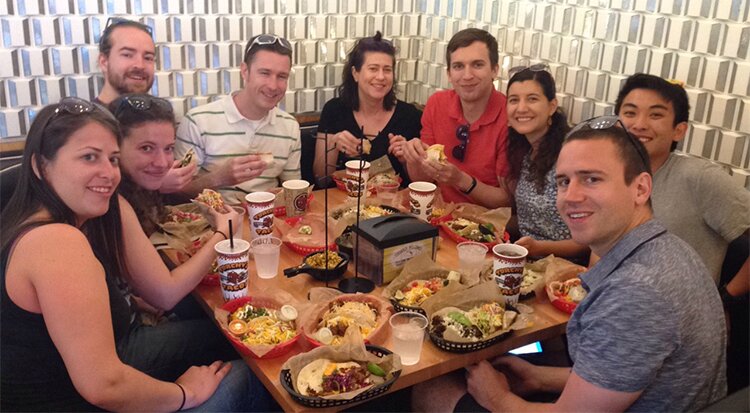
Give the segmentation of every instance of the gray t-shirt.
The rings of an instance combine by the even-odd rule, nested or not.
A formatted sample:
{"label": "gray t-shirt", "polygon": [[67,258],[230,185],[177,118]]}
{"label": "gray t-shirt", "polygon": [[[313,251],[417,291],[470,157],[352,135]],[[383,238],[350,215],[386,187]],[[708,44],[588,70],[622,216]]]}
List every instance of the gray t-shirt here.
{"label": "gray t-shirt", "polygon": [[662,167],[654,174],[652,200],[654,216],[664,224],[669,231],[684,240],[700,255],[715,283],[719,282],[722,263],[729,243],[750,228],[750,192],[737,183],[724,171],[718,166],[702,159],[672,153]]}
{"label": "gray t-shirt", "polygon": [[572,314],[567,326],[569,349],[575,373],[591,384],[614,391],[627,392],[643,391],[629,411],[692,411],[700,408],[726,395],[726,333],[722,305],[716,288],[699,257],[687,244],[665,230],[655,219],[629,231],[592,269],[580,276],[589,293]]}

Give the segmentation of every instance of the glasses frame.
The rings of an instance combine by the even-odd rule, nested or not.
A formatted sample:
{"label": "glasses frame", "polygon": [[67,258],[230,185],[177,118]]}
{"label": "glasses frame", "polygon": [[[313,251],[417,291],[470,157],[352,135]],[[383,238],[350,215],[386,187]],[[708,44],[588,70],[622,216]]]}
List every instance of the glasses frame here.
{"label": "glasses frame", "polygon": [[523,65],[511,67],[508,71],[508,78],[510,79],[517,74],[527,70],[534,72],[546,71],[549,72],[550,68],[547,63],[539,63],[528,66],[523,66]]}
{"label": "glasses frame", "polygon": [[460,144],[453,147],[452,152],[453,157],[462,162],[463,162],[466,154],[466,150],[470,139],[470,124],[461,124],[456,129],[456,138],[459,140]]}
{"label": "glasses frame", "polygon": [[162,98],[148,95],[142,95],[138,96],[126,96],[121,99],[114,113],[115,118],[119,118],[119,114],[120,116],[127,107],[135,111],[147,111],[153,106],[160,106],[169,110],[169,112],[173,113],[173,107],[168,101]]}
{"label": "glasses frame", "polygon": [[[605,115],[602,116],[591,118],[581,122],[571,129],[565,137],[565,141],[575,133],[582,130],[586,127],[593,130],[605,130],[613,128],[622,129],[631,144],[638,154],[644,167],[650,165],[647,153],[643,153],[642,146],[638,146],[636,138],[627,130],[627,128],[618,115]],[[618,122],[620,126],[617,126]]]}
{"label": "glasses frame", "polygon": [[261,34],[256,36],[250,44],[245,51],[243,60],[246,60],[249,53],[256,45],[262,46],[267,45],[272,45],[277,43],[283,48],[293,53],[293,50],[291,44],[288,40],[280,36],[269,34]]}
{"label": "glasses frame", "polygon": [[153,37],[153,29],[149,26],[141,22],[120,17],[109,17],[105,24],[105,30],[111,27],[115,27],[126,24],[129,25],[136,26],[144,30],[149,33],[149,35]]}

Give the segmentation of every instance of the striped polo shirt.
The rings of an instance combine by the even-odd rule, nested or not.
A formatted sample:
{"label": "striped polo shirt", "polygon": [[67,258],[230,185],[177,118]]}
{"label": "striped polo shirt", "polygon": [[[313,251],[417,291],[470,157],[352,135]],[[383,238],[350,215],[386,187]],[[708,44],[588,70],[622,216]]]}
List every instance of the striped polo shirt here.
{"label": "striped polo shirt", "polygon": [[254,121],[246,119],[239,111],[230,94],[210,103],[192,109],[183,118],[178,128],[175,149],[175,158],[180,159],[192,147],[195,152],[195,159],[200,169],[199,173],[213,172],[230,157],[259,153],[272,153],[275,161],[257,178],[227,187],[217,188],[229,203],[241,202],[247,193],[265,190],[279,186],[281,182],[291,179],[300,179],[300,167],[301,145],[299,124],[293,116],[275,107],[262,120]]}

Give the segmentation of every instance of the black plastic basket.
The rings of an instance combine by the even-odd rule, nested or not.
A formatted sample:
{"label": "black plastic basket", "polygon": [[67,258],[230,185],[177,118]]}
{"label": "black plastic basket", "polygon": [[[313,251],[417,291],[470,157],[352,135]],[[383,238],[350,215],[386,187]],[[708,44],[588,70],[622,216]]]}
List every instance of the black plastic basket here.
{"label": "black plastic basket", "polygon": [[420,307],[414,306],[409,306],[401,305],[398,300],[394,299],[396,298],[391,298],[390,301],[394,308],[396,312],[412,312],[421,314],[426,316],[426,312]]}
{"label": "black plastic basket", "polygon": [[[284,388],[296,402],[308,407],[317,408],[326,408],[346,405],[352,403],[368,400],[387,392],[400,375],[401,370],[395,372],[391,378],[382,384],[373,387],[366,391],[359,394],[353,398],[345,400],[341,399],[327,399],[319,397],[314,397],[304,396],[296,392],[293,385],[292,377],[288,368],[280,371],[280,382]],[[365,346],[369,352],[381,357],[392,353],[391,351],[379,346],[371,345]]]}
{"label": "black plastic basket", "polygon": [[513,330],[509,330],[490,339],[476,342],[459,342],[449,341],[439,337],[430,330],[429,335],[432,342],[439,348],[446,351],[457,353],[467,353],[483,349],[491,346],[502,340],[511,334]]}

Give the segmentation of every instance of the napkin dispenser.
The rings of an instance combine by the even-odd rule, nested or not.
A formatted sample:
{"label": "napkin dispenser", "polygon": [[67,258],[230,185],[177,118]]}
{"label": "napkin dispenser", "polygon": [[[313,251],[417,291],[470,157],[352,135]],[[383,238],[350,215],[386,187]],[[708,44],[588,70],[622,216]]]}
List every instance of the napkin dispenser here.
{"label": "napkin dispenser", "polygon": [[438,228],[407,214],[393,214],[361,221],[358,227],[354,228],[355,234],[359,236],[358,245],[358,267],[359,273],[371,279],[375,283],[380,285],[391,282],[400,272],[406,262],[410,259],[425,252],[429,253],[434,261],[438,245]]}

